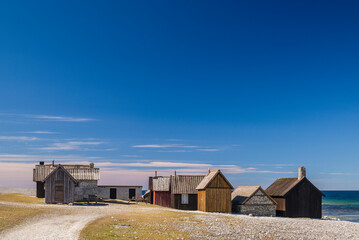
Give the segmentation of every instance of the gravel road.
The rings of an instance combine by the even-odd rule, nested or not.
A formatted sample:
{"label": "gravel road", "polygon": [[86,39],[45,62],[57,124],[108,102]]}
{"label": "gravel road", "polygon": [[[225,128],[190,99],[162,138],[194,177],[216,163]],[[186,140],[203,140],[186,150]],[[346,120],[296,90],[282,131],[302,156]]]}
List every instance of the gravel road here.
{"label": "gravel road", "polygon": [[81,231],[88,223],[104,215],[94,213],[96,214],[75,214],[59,216],[58,215],[52,216],[42,216],[42,218],[35,221],[28,222],[24,224],[14,228],[6,232],[2,235],[0,235],[0,239],[5,240],[46,240],[50,239],[57,240],[77,240]]}

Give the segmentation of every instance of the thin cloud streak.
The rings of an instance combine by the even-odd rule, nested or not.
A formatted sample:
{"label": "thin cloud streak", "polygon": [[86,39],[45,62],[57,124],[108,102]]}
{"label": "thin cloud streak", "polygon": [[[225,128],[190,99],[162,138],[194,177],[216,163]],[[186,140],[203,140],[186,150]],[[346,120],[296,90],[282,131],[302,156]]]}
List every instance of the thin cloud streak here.
{"label": "thin cloud streak", "polygon": [[198,146],[194,146],[179,144],[149,144],[145,145],[134,145],[131,147],[136,148],[198,148]]}
{"label": "thin cloud streak", "polygon": [[61,134],[58,132],[44,131],[29,131],[31,132],[26,132],[24,133],[38,134]]}
{"label": "thin cloud streak", "polygon": [[19,136],[0,136],[0,140],[15,141],[32,141],[39,140],[39,138],[35,137]]}
{"label": "thin cloud streak", "polygon": [[104,143],[102,142],[92,142],[74,141],[70,141],[72,142],[60,143],[55,143],[48,147],[36,148],[38,150],[48,150],[46,151],[53,150],[80,150],[81,148],[81,146],[90,145],[99,145]]}
{"label": "thin cloud streak", "polygon": [[70,117],[58,116],[40,115],[33,115],[32,118],[46,120],[56,121],[65,122],[84,122],[93,121],[96,119],[86,118],[80,118]]}

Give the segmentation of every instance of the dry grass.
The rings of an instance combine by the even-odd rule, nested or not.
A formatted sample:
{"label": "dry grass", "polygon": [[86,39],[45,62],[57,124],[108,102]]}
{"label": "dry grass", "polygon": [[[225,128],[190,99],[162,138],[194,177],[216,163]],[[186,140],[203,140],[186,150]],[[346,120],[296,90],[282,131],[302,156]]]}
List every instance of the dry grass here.
{"label": "dry grass", "polygon": [[[102,218],[91,223],[82,231],[80,239],[83,240],[97,240],[104,239],[102,240],[119,239],[157,239],[161,240],[170,239],[189,239],[189,233],[181,232],[176,229],[176,224],[183,224],[182,219],[191,219],[192,214],[180,212],[168,211],[163,210],[163,211],[157,209],[156,211],[137,211],[124,213],[120,215],[116,215]],[[188,224],[201,224],[197,222],[187,223]]]}
{"label": "dry grass", "polygon": [[0,201],[12,202],[25,203],[40,204],[44,204],[44,198],[36,198],[35,196],[31,196],[22,194],[14,193],[0,193]]}
{"label": "dry grass", "polygon": [[29,208],[23,208],[4,206],[0,206],[0,232],[4,230],[15,226],[21,223],[29,218],[39,214],[43,212],[37,209]]}

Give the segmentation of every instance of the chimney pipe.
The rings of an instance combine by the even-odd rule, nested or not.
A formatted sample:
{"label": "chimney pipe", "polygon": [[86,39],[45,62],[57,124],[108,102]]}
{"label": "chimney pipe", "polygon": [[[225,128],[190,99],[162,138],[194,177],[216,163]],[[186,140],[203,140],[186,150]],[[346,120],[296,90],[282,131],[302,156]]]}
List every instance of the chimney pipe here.
{"label": "chimney pipe", "polygon": [[94,168],[94,163],[90,163],[90,168]]}
{"label": "chimney pipe", "polygon": [[157,171],[155,171],[155,177],[157,177]]}
{"label": "chimney pipe", "polygon": [[208,175],[210,172],[210,168],[208,168]]}
{"label": "chimney pipe", "polygon": [[174,176],[176,176],[176,171],[174,171]]}
{"label": "chimney pipe", "polygon": [[54,166],[54,159],[52,162],[52,166]]}
{"label": "chimney pipe", "polygon": [[300,167],[298,169],[298,178],[299,180],[305,177],[306,177],[306,170],[304,166]]}

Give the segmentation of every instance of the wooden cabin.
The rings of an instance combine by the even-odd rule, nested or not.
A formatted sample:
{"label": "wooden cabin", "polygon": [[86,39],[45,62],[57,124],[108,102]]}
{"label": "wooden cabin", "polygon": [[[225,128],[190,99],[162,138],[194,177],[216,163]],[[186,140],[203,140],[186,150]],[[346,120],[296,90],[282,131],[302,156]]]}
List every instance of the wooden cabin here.
{"label": "wooden cabin", "polygon": [[226,212],[228,213],[232,211],[231,196],[231,192],[233,188],[232,186],[222,173],[220,170],[213,170],[208,173],[199,184],[196,189],[198,190],[198,210],[206,212]]}
{"label": "wooden cabin", "polygon": [[196,188],[201,181],[202,181],[205,176],[203,175],[176,175],[171,177],[171,207],[176,209],[189,210],[197,210],[198,200],[198,196]]}
{"label": "wooden cabin", "polygon": [[[74,191],[73,198],[71,202],[76,201],[81,201],[85,198],[89,197],[89,195],[97,195],[97,184],[100,177],[99,168],[95,168],[93,163],[86,165],[78,165],[56,164],[44,164],[44,162],[40,162],[33,170],[33,181],[36,182],[36,196],[39,198],[46,198],[46,193],[53,190],[46,190],[46,186],[45,179],[61,165],[61,169],[65,169],[67,173],[69,173],[76,182],[73,191]],[[67,189],[68,185],[64,185],[64,191],[71,191]],[[67,200],[63,203],[67,203],[68,198]],[[63,170],[56,170],[61,172]],[[58,200],[54,202],[59,202]]]}
{"label": "wooden cabin", "polygon": [[276,216],[276,202],[259,186],[239,186],[233,191],[231,195],[232,199],[232,212],[236,213],[245,214],[251,214],[255,216]]}
{"label": "wooden cabin", "polygon": [[317,218],[322,218],[322,197],[325,196],[322,192],[311,183],[306,177],[306,171],[304,167],[300,167],[298,171],[298,177],[283,178],[279,178],[271,185],[266,189],[267,194],[271,196],[277,203],[276,215],[286,217],[294,217]]}
{"label": "wooden cabin", "polygon": [[162,206],[167,207],[171,207],[171,202],[170,183],[170,177],[156,177],[152,179],[152,186],[153,200],[153,204]]}
{"label": "wooden cabin", "polygon": [[99,185],[97,191],[97,196],[104,199],[115,199],[126,200],[126,201],[130,199],[138,199],[142,197],[142,186],[127,186],[113,185],[107,186],[103,185]]}
{"label": "wooden cabin", "polygon": [[78,182],[74,178],[62,165],[58,165],[44,180],[45,188],[45,203],[64,203],[66,204],[74,202],[75,184]]}

